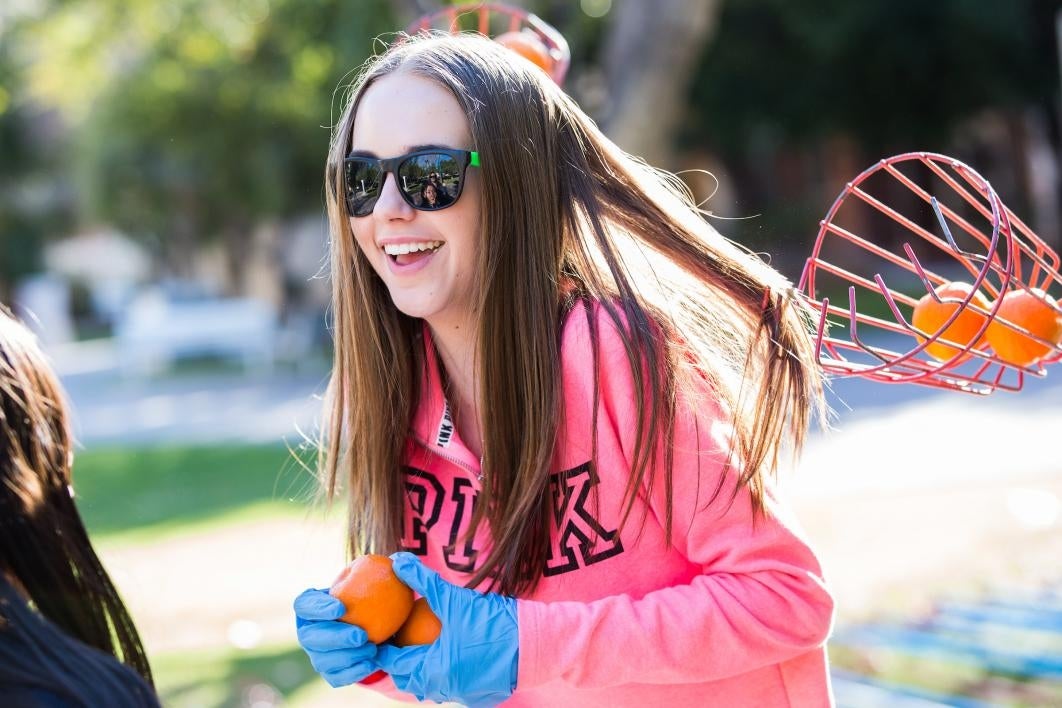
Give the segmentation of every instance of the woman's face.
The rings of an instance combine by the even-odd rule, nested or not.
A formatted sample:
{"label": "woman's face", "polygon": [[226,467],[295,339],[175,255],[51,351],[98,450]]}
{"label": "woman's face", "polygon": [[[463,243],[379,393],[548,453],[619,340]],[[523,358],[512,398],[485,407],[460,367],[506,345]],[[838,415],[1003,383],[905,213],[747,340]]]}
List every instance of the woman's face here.
{"label": "woman's face", "polygon": [[434,204],[437,199],[437,194],[434,186],[429,184],[425,188],[425,197],[430,203]]}
{"label": "woman's face", "polygon": [[[482,187],[477,168],[468,167],[460,198],[451,206],[435,212],[418,211],[404,201],[392,175],[388,174],[372,214],[349,219],[358,246],[387,287],[395,306],[406,315],[424,319],[434,326],[465,325],[472,311],[471,288],[480,228],[479,204]],[[447,89],[423,77],[400,72],[378,79],[363,93],[353,125],[351,149],[365,151],[378,158],[398,157],[426,145],[468,150],[473,149],[468,121],[457,101]],[[430,244],[437,249],[393,255],[384,251],[414,244]]]}

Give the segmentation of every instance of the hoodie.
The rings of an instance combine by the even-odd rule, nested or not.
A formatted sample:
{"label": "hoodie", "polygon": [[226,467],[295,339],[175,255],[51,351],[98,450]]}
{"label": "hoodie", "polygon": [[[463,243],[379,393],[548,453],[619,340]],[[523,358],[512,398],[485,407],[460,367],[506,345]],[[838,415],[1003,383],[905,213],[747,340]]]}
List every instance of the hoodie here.
{"label": "hoodie", "polygon": [[[788,508],[768,489],[765,497],[766,515],[754,519],[749,491],[743,485],[732,498],[738,464],[727,465],[733,428],[707,386],[696,398],[678,397],[673,448],[672,544],[665,543],[666,494],[663,479],[640,488],[630,520],[620,530],[625,490],[633,459],[638,396],[618,328],[598,304],[590,311],[597,323],[597,347],[584,308],[576,307],[565,321],[561,341],[563,411],[548,484],[555,503],[551,524],[551,550],[540,581],[531,594],[518,598],[519,656],[517,687],[505,707],[601,706],[610,708],[662,706],[823,706],[832,705],[825,648],[834,606],[819,564]],[[471,541],[463,542],[480,486],[480,461],[462,441],[449,413],[430,334],[425,326],[421,397],[412,422],[405,458],[407,501],[403,545],[452,583],[464,586],[491,543],[484,523]],[[388,679],[371,687],[409,701]],[[594,432],[597,436],[596,460],[592,459]],[[600,372],[595,396],[594,365]]]}

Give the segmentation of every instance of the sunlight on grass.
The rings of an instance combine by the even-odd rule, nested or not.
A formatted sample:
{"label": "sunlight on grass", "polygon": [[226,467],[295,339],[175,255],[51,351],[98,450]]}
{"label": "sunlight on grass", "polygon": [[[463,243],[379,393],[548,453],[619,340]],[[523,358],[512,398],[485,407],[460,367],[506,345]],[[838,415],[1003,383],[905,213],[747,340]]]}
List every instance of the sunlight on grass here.
{"label": "sunlight on grass", "polygon": [[84,451],[77,455],[74,467],[74,482],[79,508],[94,539],[103,542],[141,542],[163,535],[270,515],[305,512],[313,494],[314,480],[288,449],[275,445],[219,445],[206,447],[114,448]]}
{"label": "sunlight on grass", "polygon": [[365,708],[389,708],[408,705],[385,697],[367,688],[355,685],[336,689],[329,687],[313,670],[305,654],[295,643],[260,647],[253,650],[223,649],[163,654],[151,660],[162,703],[169,708],[200,708],[207,705],[216,708],[235,708],[251,705],[284,705],[296,708],[320,708],[324,706],[361,706]]}
{"label": "sunlight on grass", "polygon": [[160,655],[151,659],[163,705],[178,707],[189,706],[232,706],[251,705],[255,699],[266,705],[277,704],[280,699],[311,683],[320,682],[305,655],[296,644],[262,647],[252,650],[220,649]]}
{"label": "sunlight on grass", "polygon": [[100,547],[109,549],[156,543],[186,535],[198,537],[215,530],[221,530],[236,525],[276,518],[306,518],[309,512],[307,504],[277,500],[253,502],[200,518],[174,518],[139,527],[110,532],[90,532],[95,543]]}

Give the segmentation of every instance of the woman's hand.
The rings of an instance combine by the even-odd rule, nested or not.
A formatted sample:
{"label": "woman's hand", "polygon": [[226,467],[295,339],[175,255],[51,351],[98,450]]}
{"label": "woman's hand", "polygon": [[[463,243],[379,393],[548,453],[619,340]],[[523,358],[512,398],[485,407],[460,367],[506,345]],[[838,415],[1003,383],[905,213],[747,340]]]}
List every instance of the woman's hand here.
{"label": "woman's hand", "polygon": [[307,589],[294,600],[298,641],[307,654],[314,669],[333,687],[344,686],[361,681],[377,670],[378,666],[373,662],[378,646],[368,641],[365,631],[357,626],[337,621],[345,612],[344,604],[323,590]]}
{"label": "woman's hand", "polygon": [[374,662],[391,676],[398,688],[414,695],[420,700],[453,701],[475,708],[493,706],[509,697],[515,689],[518,663],[518,632],[516,599],[494,594],[486,594],[451,584],[427,567],[413,554],[402,552],[391,555],[395,574],[415,591],[424,597],[442,624],[441,634],[433,644],[400,648],[387,644],[380,644]]}

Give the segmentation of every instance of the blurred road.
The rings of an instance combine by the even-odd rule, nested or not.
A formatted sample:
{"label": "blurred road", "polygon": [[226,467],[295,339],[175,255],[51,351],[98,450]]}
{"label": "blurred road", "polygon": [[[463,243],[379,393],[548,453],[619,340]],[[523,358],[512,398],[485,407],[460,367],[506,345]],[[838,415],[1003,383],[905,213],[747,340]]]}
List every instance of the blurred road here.
{"label": "blurred road", "polygon": [[319,418],[328,372],[321,361],[294,372],[289,369],[243,372],[237,368],[205,373],[190,371],[171,376],[147,378],[127,377],[119,371],[113,347],[105,341],[78,344],[48,351],[74,408],[74,434],[83,447],[123,444],[207,443],[224,441],[245,442],[301,442],[303,434],[312,434]]}
{"label": "blurred road", "polygon": [[[318,421],[328,372],[323,361],[294,372],[289,369],[253,372],[185,373],[174,376],[141,379],[122,376],[112,349],[106,342],[88,342],[49,352],[74,405],[76,436],[85,447],[105,444],[230,441],[258,442],[300,439],[300,432],[310,433]],[[998,392],[984,398],[914,385],[888,385],[855,378],[834,378],[828,400],[835,413],[832,432],[815,434],[808,455],[826,443],[832,456],[853,454],[864,464],[881,465],[902,456],[925,455],[942,444],[969,452],[973,466],[981,468],[994,452],[1005,452],[1009,464],[1026,468],[1038,465],[1041,459],[1062,460],[1058,431],[1062,431],[1062,370],[1041,379],[1027,376],[1022,392]]]}
{"label": "blurred road", "polygon": [[1003,480],[1015,474],[1062,473],[1062,366],[1055,365],[1046,377],[1026,376],[1020,392],[999,390],[985,397],[911,384],[883,384],[856,377],[833,378],[827,400],[834,413],[832,430],[812,436],[801,464],[801,488],[812,493],[836,493],[848,488],[867,486],[866,476],[873,477],[877,488],[909,488],[978,480]]}

